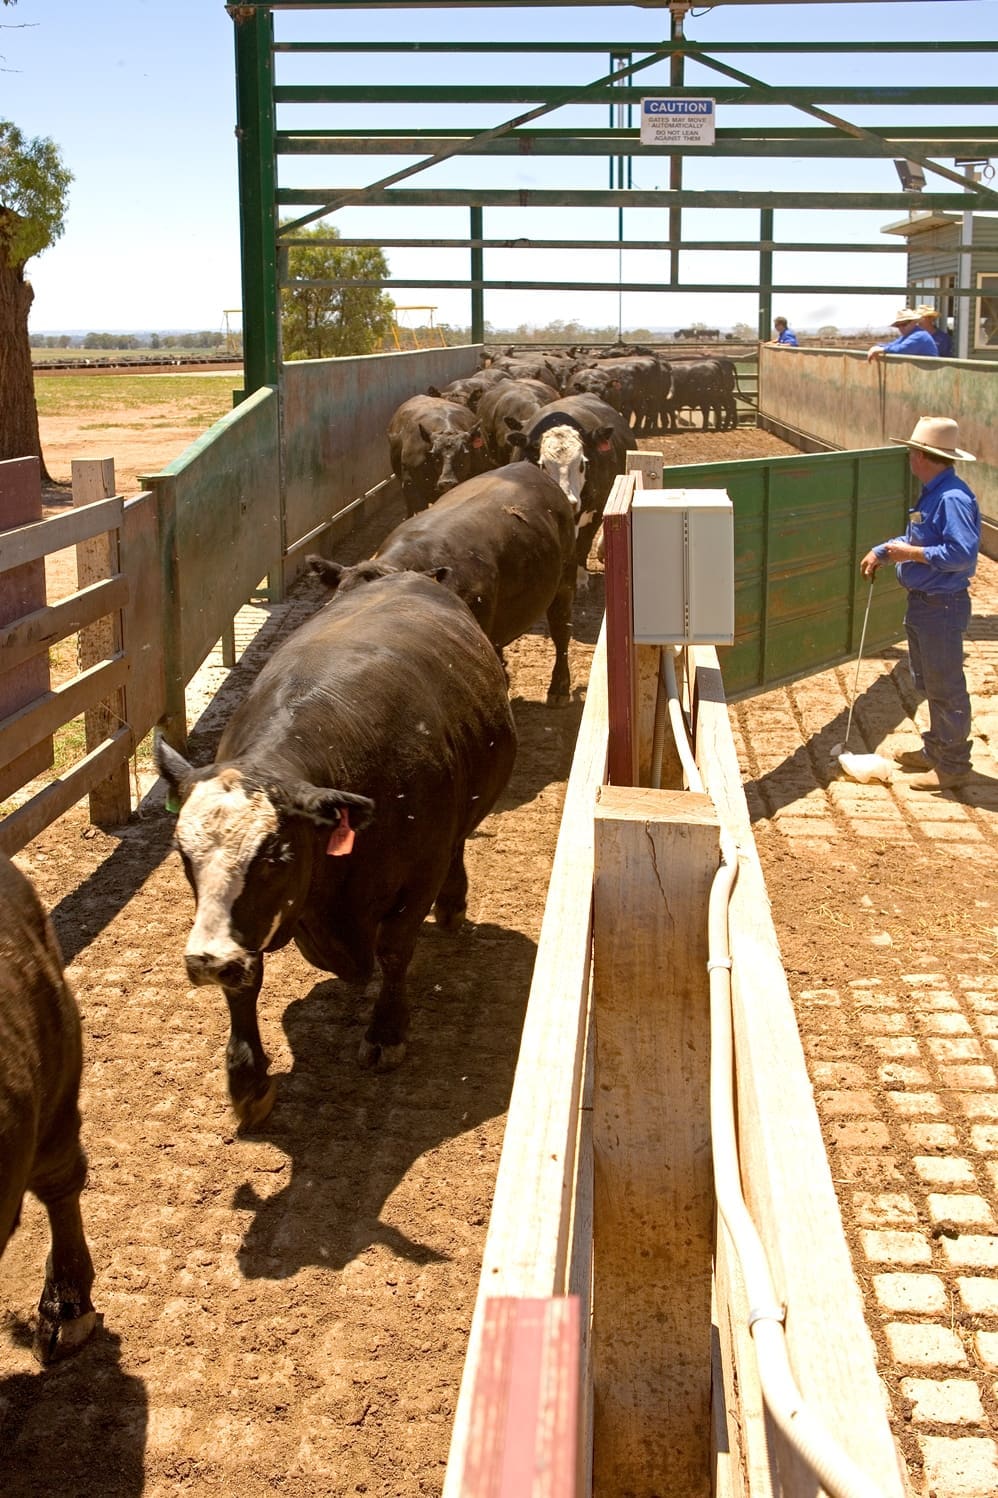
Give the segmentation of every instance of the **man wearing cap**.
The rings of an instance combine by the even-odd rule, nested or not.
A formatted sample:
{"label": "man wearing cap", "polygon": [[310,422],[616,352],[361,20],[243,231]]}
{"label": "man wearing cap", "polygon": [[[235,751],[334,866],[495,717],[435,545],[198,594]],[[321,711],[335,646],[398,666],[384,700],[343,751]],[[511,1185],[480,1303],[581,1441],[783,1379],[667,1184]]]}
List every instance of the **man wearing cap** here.
{"label": "man wearing cap", "polygon": [[953,346],[952,337],[944,322],[940,327],[938,323],[938,314],[935,308],[928,305],[921,305],[915,309],[919,322],[919,327],[928,332],[935,344],[937,354],[941,357],[951,357],[953,353]]}
{"label": "man wearing cap", "polygon": [[897,314],[891,325],[899,329],[899,337],[886,345],[875,344],[868,352],[867,359],[871,361],[881,358],[885,353],[915,355],[929,355],[936,357],[938,353],[933,337],[919,326],[918,315],[914,309],[905,306]]}
{"label": "man wearing cap", "polygon": [[948,417],[921,417],[909,439],[890,439],[908,447],[910,470],[923,486],[916,507],[910,510],[906,535],[878,544],[861,559],[861,573],[872,580],[879,564],[895,561],[898,580],[908,593],[905,621],[912,679],[928,701],[929,726],[920,749],[894,755],[902,769],[921,771],[909,784],[918,791],[948,790],[964,785],[971,773],[971,713],[963,663],[963,638],[972,614],[967,584],[975,572],[980,538],[980,513],[974,493],[952,468],[956,460],[973,461],[975,456],[958,448],[958,425]]}

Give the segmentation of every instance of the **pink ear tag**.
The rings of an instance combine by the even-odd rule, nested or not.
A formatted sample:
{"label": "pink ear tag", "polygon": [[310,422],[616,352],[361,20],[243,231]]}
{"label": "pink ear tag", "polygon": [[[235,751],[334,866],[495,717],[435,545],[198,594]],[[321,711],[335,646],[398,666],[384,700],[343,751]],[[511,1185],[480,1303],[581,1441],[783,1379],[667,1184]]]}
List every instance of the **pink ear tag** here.
{"label": "pink ear tag", "polygon": [[348,814],[346,808],[341,808],[339,821],[331,830],[326,851],[328,856],[343,856],[349,854],[352,850],[354,839],[354,829],[350,826]]}

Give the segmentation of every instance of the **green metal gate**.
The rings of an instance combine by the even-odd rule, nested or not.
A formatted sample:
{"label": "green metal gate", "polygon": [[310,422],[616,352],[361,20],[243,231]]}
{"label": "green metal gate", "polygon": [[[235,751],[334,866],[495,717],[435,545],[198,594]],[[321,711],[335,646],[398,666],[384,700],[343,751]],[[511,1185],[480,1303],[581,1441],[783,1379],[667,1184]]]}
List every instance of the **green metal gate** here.
{"label": "green metal gate", "polygon": [[[734,506],[735,584],[735,644],[718,650],[728,698],[835,664],[857,654],[869,591],[859,571],[859,560],[876,542],[904,532],[911,482],[906,448],[893,447],[665,468],[663,483],[667,489],[725,489]],[[864,650],[876,649],[897,640],[903,633],[904,596],[891,567],[884,567],[874,587]]]}

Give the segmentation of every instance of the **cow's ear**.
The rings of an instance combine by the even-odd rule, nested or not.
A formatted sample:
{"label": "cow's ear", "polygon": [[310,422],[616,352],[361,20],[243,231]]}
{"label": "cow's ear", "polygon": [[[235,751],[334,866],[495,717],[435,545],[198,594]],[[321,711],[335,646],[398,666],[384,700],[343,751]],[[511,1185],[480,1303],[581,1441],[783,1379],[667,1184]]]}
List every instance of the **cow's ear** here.
{"label": "cow's ear", "polygon": [[476,423],[469,431],[468,435],[469,441],[469,445],[472,449],[479,450],[484,446],[484,440],[481,431],[480,423]]}
{"label": "cow's ear", "polygon": [[510,433],[519,433],[523,434],[523,429],[521,420],[515,416],[507,415],[504,418],[504,422]]}
{"label": "cow's ear", "polygon": [[268,792],[275,806],[289,814],[301,816],[319,824],[335,826],[342,822],[341,812],[346,812],[349,825],[357,830],[368,825],[373,818],[375,803],[370,798],[332,788],[319,787],[302,781],[298,782],[286,782],[280,786],[268,787]]}
{"label": "cow's ear", "polygon": [[426,573],[427,577],[431,577],[435,583],[446,583],[454,568],[448,567],[430,567]]}
{"label": "cow's ear", "polygon": [[427,387],[427,394],[433,397],[442,398],[442,391],[437,387],[433,385]]}
{"label": "cow's ear", "polygon": [[310,554],[305,559],[308,570],[318,577],[325,587],[334,592],[338,588],[345,570],[342,564],[324,558],[316,554]]}
{"label": "cow's ear", "polygon": [[594,444],[596,451],[603,453],[612,451],[613,447],[612,441],[613,429],[610,425],[596,428],[593,434]]}
{"label": "cow's ear", "polygon": [[180,811],[180,805],[190,788],[190,784],[197,776],[197,772],[181,754],[170,746],[163,737],[161,732],[158,728],[154,733],[153,754],[153,762],[158,772],[166,782],[169,789],[166,800],[167,810],[175,813]]}
{"label": "cow's ear", "polygon": [[418,423],[418,431],[421,438],[428,446],[432,445],[432,435],[427,429],[423,423]]}

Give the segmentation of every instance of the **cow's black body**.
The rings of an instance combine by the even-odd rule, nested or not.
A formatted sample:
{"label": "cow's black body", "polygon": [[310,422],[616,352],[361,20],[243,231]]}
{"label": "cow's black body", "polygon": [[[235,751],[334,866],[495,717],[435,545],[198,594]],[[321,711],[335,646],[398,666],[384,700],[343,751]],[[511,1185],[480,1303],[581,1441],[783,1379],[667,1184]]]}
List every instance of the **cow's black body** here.
{"label": "cow's black body", "polygon": [[430,395],[417,395],[404,402],[393,414],[388,427],[388,438],[392,468],[400,483],[407,514],[412,515],[422,510],[458,483],[489,466],[485,446],[476,417],[465,405]]}
{"label": "cow's black body", "polygon": [[736,382],[735,367],[732,360],[704,356],[696,359],[669,361],[671,369],[671,392],[667,404],[668,420],[666,424],[674,429],[678,426],[678,413],[683,408],[700,409],[703,429],[707,429],[713,412],[715,428],[722,429],[735,426],[737,422],[737,407],[735,399]]}
{"label": "cow's black body", "polygon": [[609,357],[575,370],[566,388],[569,394],[589,393],[605,401],[620,413],[629,424],[632,420],[637,431],[648,432],[656,430],[668,400],[670,389],[670,367],[660,362],[655,355],[633,355]]}
{"label": "cow's black body", "polygon": [[[383,982],[361,1050],[364,1064],[387,1067],[402,1061],[408,1024],[405,977],[420,926],[432,907],[443,926],[463,917],[466,888],[464,841],[491,808],[508,780],[515,753],[515,734],[501,664],[466,605],[450,591],[424,576],[404,571],[347,586],[274,653],[226,728],[213,766],[196,772],[160,740],[156,765],[182,796],[176,837],[200,905],[185,957],[192,982],[220,984],[229,1003],[232,1029],[227,1055],[230,1095],[243,1122],[259,1122],[274,1101],[257,1025],[256,1000],[263,978],[263,954],[294,941],[310,963],[355,984],[367,983],[377,958]],[[193,854],[209,836],[198,821],[199,798],[227,788],[251,791],[276,825],[252,857],[226,922],[200,909],[204,890]],[[352,852],[331,857],[326,847],[344,815],[358,829]],[[227,835],[224,820],[209,832],[224,854]]]}
{"label": "cow's black body", "polygon": [[[547,701],[553,707],[570,703],[569,645],[575,589],[575,516],[560,486],[530,462],[517,462],[471,479],[450,492],[427,511],[401,523],[379,547],[373,563],[396,569],[429,572],[447,568],[445,583],[463,598],[497,651],[526,632],[542,614],[546,615],[556,655]],[[331,586],[337,586],[346,569],[309,557],[310,566]]]}
{"label": "cow's black body", "polygon": [[90,1297],[94,1273],[82,1226],[79,1197],[86,1178],[86,1160],[81,1146],[78,1100],[82,1061],[80,1016],[63,975],[61,957],[50,923],[29,881],[0,853],[0,1253],[18,1223],[23,1195],[29,1189],[46,1206],[52,1239],[33,1350],[43,1363],[82,1344],[97,1321]]}
{"label": "cow's black body", "polygon": [[477,414],[489,456],[496,467],[510,462],[517,455],[510,449],[509,438],[511,428],[521,429],[529,424],[538,410],[550,403],[553,397],[552,387],[538,380],[518,378],[500,383],[485,392],[478,403]]}
{"label": "cow's black body", "polygon": [[577,518],[576,562],[579,568],[585,568],[593,538],[602,518],[604,508],[615,478],[626,467],[626,455],[632,440],[631,429],[620,413],[593,395],[579,394],[572,396],[564,396],[542,408],[520,436],[520,445],[524,455],[532,461],[536,461],[540,439],[544,432],[559,425],[573,426],[581,435],[587,464],[581,514]]}

